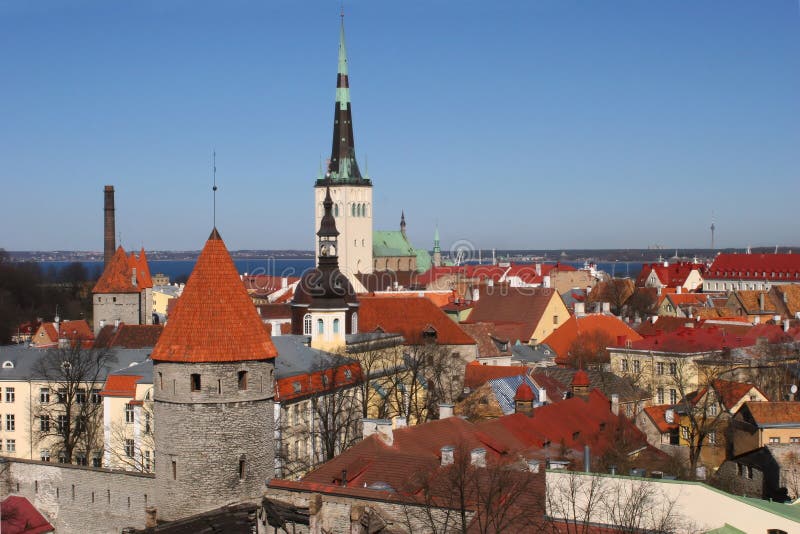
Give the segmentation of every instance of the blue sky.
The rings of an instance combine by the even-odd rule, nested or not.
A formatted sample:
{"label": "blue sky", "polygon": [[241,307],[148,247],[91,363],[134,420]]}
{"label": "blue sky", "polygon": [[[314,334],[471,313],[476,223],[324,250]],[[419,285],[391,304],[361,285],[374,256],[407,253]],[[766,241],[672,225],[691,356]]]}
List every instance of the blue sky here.
{"label": "blue sky", "polygon": [[[465,238],[484,248],[708,247],[711,216],[715,213],[718,246],[798,244],[800,177],[800,10],[797,0],[635,1],[508,0],[503,2],[434,0],[397,2],[352,0],[344,2],[357,155],[374,180],[375,228],[394,229],[404,208],[411,238],[419,246],[429,246],[437,220],[444,245]],[[210,157],[216,147],[219,185],[217,223],[230,248],[312,248],[312,185],[321,160],[329,156],[335,86],[339,1],[102,1],[0,0],[0,184],[0,246],[9,249],[102,249],[102,185],[116,185],[117,225],[125,247],[199,249],[211,229]]]}

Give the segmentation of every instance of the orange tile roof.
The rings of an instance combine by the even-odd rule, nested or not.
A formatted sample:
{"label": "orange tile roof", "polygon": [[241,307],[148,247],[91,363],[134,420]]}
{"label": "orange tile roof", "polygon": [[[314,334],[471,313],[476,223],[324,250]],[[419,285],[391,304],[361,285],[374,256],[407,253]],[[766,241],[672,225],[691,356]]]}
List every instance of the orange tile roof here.
{"label": "orange tile roof", "polygon": [[448,304],[452,301],[452,291],[387,291],[385,292],[375,292],[370,294],[370,296],[381,298],[418,298],[422,297],[430,300],[438,307],[442,307]]}
{"label": "orange tile roof", "polygon": [[[145,254],[143,248],[138,259],[132,252],[129,257],[120,245],[93,289],[93,293],[137,293],[153,286]],[[136,285],[133,284],[133,269],[136,269]]]}
{"label": "orange tile roof", "polygon": [[151,356],[155,361],[190,362],[219,362],[272,359],[277,353],[270,336],[264,327],[246,290],[240,279],[236,268],[223,241],[215,227],[202,251],[180,298]]}
{"label": "orange tile roof", "polygon": [[59,338],[73,341],[77,340],[88,341],[94,340],[94,335],[86,320],[72,320],[59,323]]}
{"label": "orange tile roof", "polygon": [[758,426],[763,426],[781,424],[794,424],[800,427],[800,403],[796,402],[784,401],[786,402],[748,402],[744,404]]}
{"label": "orange tile roof", "polygon": [[572,316],[562,325],[541,342],[549,346],[556,354],[556,363],[566,363],[568,359],[568,354],[570,347],[579,334],[597,331],[605,332],[614,340],[618,341],[622,339],[633,341],[639,341],[643,337],[616,316],[603,314],[590,314],[580,317]]}
{"label": "orange tile roof", "polygon": [[475,340],[465,332],[430,300],[426,298],[408,297],[385,298],[372,296],[361,296],[360,300],[359,315],[359,331],[364,332],[370,332],[380,329],[386,333],[401,333],[408,344],[418,344],[422,338],[424,332],[432,327],[436,334],[436,343],[443,345],[476,345]]}
{"label": "orange tile roof", "polygon": [[657,405],[655,406],[649,406],[644,408],[644,411],[653,422],[661,433],[667,433],[678,428],[677,418],[673,415],[673,422],[669,424],[666,420],[666,414],[667,410],[671,409],[673,405]]}
{"label": "orange tile roof", "polygon": [[112,397],[126,397],[135,398],[136,383],[143,378],[143,376],[135,375],[116,375],[112,374],[107,377],[105,385],[100,395]]}
{"label": "orange tile roof", "polygon": [[128,325],[121,322],[118,326],[112,325],[105,325],[100,331],[95,341],[95,347],[117,347],[133,349],[154,347],[156,344],[163,330],[163,325]]}
{"label": "orange tile roof", "polygon": [[502,366],[482,365],[475,360],[465,366],[465,371],[464,386],[472,389],[476,389],[490,380],[514,376],[524,375],[528,373],[528,368],[524,366]]}
{"label": "orange tile roof", "polygon": [[796,254],[719,254],[709,268],[705,278],[710,279],[759,280],[785,282],[800,282],[800,255]]}
{"label": "orange tile roof", "polygon": [[717,393],[721,401],[724,408],[730,411],[742,398],[748,395],[752,389],[756,390],[767,399],[769,398],[756,386],[752,384],[717,379],[712,382],[712,387]]}

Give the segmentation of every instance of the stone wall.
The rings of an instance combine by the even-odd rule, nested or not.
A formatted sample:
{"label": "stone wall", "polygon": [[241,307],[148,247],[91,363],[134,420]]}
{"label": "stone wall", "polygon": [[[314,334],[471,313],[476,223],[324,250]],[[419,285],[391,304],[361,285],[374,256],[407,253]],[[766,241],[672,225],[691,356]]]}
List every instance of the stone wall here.
{"label": "stone wall", "polygon": [[96,336],[103,325],[114,324],[118,320],[127,324],[140,324],[141,313],[140,306],[140,293],[121,293],[117,294],[93,294],[93,318],[94,332]]}
{"label": "stone wall", "polygon": [[[154,370],[155,464],[158,516],[160,520],[174,520],[217,508],[227,504],[260,497],[265,488],[265,482],[274,475],[273,380],[273,364],[265,361],[194,364],[156,362]],[[248,372],[247,389],[239,389],[237,373],[244,370]],[[190,374],[200,374],[200,391],[191,391]]]}
{"label": "stone wall", "polygon": [[19,495],[28,499],[54,526],[57,533],[118,533],[125,527],[143,528],[145,524],[145,508],[154,505],[154,479],[152,475],[25,460],[10,459],[0,464],[0,497]]}

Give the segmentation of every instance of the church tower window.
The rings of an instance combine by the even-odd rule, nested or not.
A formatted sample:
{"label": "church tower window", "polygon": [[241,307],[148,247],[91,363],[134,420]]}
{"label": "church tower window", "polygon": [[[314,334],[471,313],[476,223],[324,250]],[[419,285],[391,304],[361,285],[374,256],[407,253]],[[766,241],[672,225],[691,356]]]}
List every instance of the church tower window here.
{"label": "church tower window", "polygon": [[311,314],[305,314],[303,320],[303,334],[306,335],[311,335],[312,325],[312,321]]}

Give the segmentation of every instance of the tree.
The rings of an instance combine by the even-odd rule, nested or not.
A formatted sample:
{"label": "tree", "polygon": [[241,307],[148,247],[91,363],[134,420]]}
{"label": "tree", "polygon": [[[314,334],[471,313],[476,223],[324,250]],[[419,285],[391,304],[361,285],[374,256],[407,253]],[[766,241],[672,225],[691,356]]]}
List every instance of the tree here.
{"label": "tree", "polygon": [[107,349],[88,349],[83,347],[80,340],[76,340],[66,347],[46,350],[33,366],[33,373],[46,381],[47,387],[40,392],[40,402],[34,407],[34,415],[39,421],[38,429],[34,433],[36,442],[55,447],[60,453],[60,458],[71,464],[76,452],[82,452],[87,459],[93,452],[103,450],[102,420],[103,412],[100,391],[111,365],[117,361],[114,353]]}
{"label": "tree", "polygon": [[404,520],[407,530],[412,532],[421,530],[435,534],[476,532],[483,533],[516,532],[539,532],[544,525],[544,512],[541,502],[541,474],[530,472],[526,462],[510,458],[487,464],[473,462],[471,452],[464,442],[453,449],[452,463],[440,466],[421,466],[410,478],[403,492],[415,496],[415,500],[404,505]]}
{"label": "tree", "polygon": [[568,352],[569,365],[575,368],[601,368],[602,365],[609,362],[609,354],[607,347],[614,345],[615,341],[610,334],[603,330],[596,329],[592,330],[579,332],[570,345]]}
{"label": "tree", "polygon": [[295,382],[298,392],[307,392],[302,396],[283,403],[278,425],[281,437],[276,453],[281,467],[280,477],[292,477],[302,475],[317,465],[330,460],[359,441],[362,436],[361,422],[362,416],[359,398],[360,384],[363,380],[361,369],[357,361],[338,354],[324,354],[319,357],[308,373],[298,376]]}
{"label": "tree", "polygon": [[656,314],[657,310],[657,299],[656,292],[650,288],[637,288],[625,304],[626,312],[626,317],[633,317],[637,316],[643,318]]}
{"label": "tree", "polygon": [[[144,472],[151,472],[153,467],[152,462],[155,448],[154,435],[154,421],[153,404],[151,399],[152,389],[139,406],[126,406],[126,415],[124,421],[117,421],[111,424],[109,430],[109,450],[111,458],[111,467],[116,467],[131,471]],[[138,418],[139,427],[138,435],[132,428]]]}
{"label": "tree", "polygon": [[623,307],[634,291],[634,284],[632,280],[625,278],[612,278],[596,285],[594,289],[587,295],[587,303],[599,303],[606,302],[610,304],[610,311],[615,315],[621,315]]}

